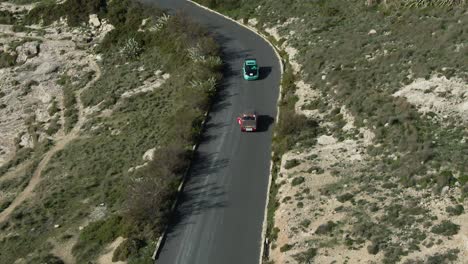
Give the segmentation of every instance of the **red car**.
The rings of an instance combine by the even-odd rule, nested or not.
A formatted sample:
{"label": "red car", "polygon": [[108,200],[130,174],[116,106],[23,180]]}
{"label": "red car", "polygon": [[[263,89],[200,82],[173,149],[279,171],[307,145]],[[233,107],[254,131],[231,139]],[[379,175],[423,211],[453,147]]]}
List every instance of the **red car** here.
{"label": "red car", "polygon": [[256,111],[245,111],[241,116],[237,118],[237,121],[240,126],[241,131],[246,132],[255,132],[257,129],[257,116],[255,112]]}

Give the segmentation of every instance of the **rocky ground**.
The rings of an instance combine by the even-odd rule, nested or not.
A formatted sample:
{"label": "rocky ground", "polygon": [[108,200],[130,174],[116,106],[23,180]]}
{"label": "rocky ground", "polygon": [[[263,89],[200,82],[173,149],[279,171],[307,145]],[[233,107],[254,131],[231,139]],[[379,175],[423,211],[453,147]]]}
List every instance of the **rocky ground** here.
{"label": "rocky ground", "polygon": [[[313,147],[298,145],[282,157],[281,169],[275,182],[280,186],[277,197],[279,206],[275,214],[275,232],[276,240],[273,244],[270,259],[276,263],[309,263],[312,258],[314,263],[427,263],[465,263],[468,258],[468,214],[463,211],[448,213],[453,208],[467,208],[458,181],[454,187],[445,186],[439,195],[434,195],[434,191],[420,186],[399,189],[397,182],[382,184],[369,182],[356,184],[357,179],[378,162],[385,160],[397,161],[400,153],[390,153],[376,158],[368,155],[368,146],[375,145],[373,132],[370,128],[356,126],[354,117],[344,106],[334,101],[333,96],[325,94],[300,78],[296,83],[298,100],[295,106],[296,112],[319,121],[323,132]],[[402,97],[417,108],[420,113],[434,122],[434,126],[466,126],[468,98],[468,84],[461,79],[433,76],[425,79],[417,79],[395,92],[393,96]],[[280,43],[282,48],[289,56],[290,64],[297,76],[301,76],[303,66],[296,61],[300,53],[287,42],[296,33],[292,30],[286,35],[278,33],[299,18],[291,18],[282,23],[264,30]],[[377,247],[372,243],[361,239],[366,231],[362,228],[370,230],[367,239],[372,240],[381,233],[391,237],[386,249],[394,245],[411,250],[397,253]],[[459,231],[451,233],[438,232],[435,227],[445,226],[449,221],[459,226]],[[312,109],[307,105],[318,100],[326,102],[327,109]],[[329,118],[337,113],[344,123],[337,134],[336,130],[336,121]],[[381,229],[373,230],[372,224],[362,226],[363,222],[383,224]],[[341,190],[342,196],[330,195],[327,190]],[[393,205],[397,209],[397,216],[390,216],[388,212]],[[409,216],[403,213],[405,209],[422,212]],[[257,23],[256,19],[249,19],[248,24],[254,27]],[[321,76],[324,85],[328,85],[326,73]],[[345,136],[337,139],[336,134]],[[406,222],[402,218],[412,219]]]}
{"label": "rocky ground", "polygon": [[[0,69],[2,77],[0,81],[0,132],[2,136],[0,140],[0,166],[12,159],[17,149],[24,148],[33,148],[35,144],[47,138],[52,140],[63,135],[62,129],[51,129],[51,125],[58,126],[63,126],[63,84],[59,81],[64,78],[72,78],[77,84],[88,74],[96,72],[91,66],[91,61],[96,61],[96,57],[86,49],[79,48],[80,45],[87,45],[102,38],[105,33],[112,29],[110,25],[97,22],[91,17],[89,30],[69,29],[64,22],[43,28],[38,26],[30,28],[28,32],[14,32],[11,25],[1,25],[0,30],[0,51],[16,58],[14,66]],[[2,3],[2,10],[8,10],[13,8],[12,4]]]}
{"label": "rocky ground", "polygon": [[[80,130],[88,115],[97,111],[90,109],[85,109],[81,103],[80,93],[91,86],[100,76],[100,70],[98,64],[101,55],[95,55],[93,51],[94,45],[100,41],[113,27],[105,21],[100,21],[96,15],[91,15],[87,27],[77,28],[70,28],[64,20],[45,27],[39,25],[30,27],[23,31],[14,30],[13,25],[0,25],[0,54],[6,54],[14,59],[12,66],[0,68],[0,129],[0,167],[15,159],[18,152],[23,149],[34,149],[44,141],[49,141],[53,146],[41,159],[29,181],[25,189],[7,188],[0,190],[0,202],[11,201],[8,207],[1,211],[0,222],[5,221],[17,206],[32,196],[35,188],[41,180],[41,173],[53,155],[62,149],[71,141],[79,136]],[[66,107],[64,103],[64,80],[72,80],[71,85],[78,88],[73,95],[77,101],[78,119],[71,132],[64,129]],[[0,185],[17,178],[22,178],[26,171],[33,163],[27,160],[19,165],[13,166],[0,178]],[[70,251],[77,239],[71,239],[68,244],[60,245],[55,245],[53,252],[67,263],[76,262]],[[21,17],[25,12],[33,7],[2,2],[0,6],[0,11],[7,11]],[[112,253],[116,245],[111,245],[104,256],[100,259],[98,263],[111,263]],[[55,241],[48,241],[54,246]],[[118,245],[122,241],[115,241]]]}

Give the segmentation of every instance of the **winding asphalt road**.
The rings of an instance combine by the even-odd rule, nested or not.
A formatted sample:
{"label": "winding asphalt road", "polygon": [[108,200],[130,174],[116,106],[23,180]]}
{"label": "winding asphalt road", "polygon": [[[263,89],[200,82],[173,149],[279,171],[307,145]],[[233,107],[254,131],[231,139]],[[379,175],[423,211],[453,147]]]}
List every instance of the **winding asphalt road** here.
{"label": "winding asphalt road", "polygon": [[[145,0],[171,12],[181,11],[208,29],[220,44],[223,52],[223,59],[227,65],[219,95],[209,114],[203,139],[199,146],[173,220],[168,231],[166,238],[156,260],[157,264],[242,264],[259,263],[262,228],[269,176],[273,119],[276,115],[276,104],[279,93],[280,75],[280,65],[273,50],[261,37],[231,21],[201,8],[185,0]],[[241,133],[235,119],[245,109],[254,108],[260,116],[260,133]],[[245,57],[256,57],[261,67],[261,80],[248,82],[243,80],[241,73],[242,62]]]}

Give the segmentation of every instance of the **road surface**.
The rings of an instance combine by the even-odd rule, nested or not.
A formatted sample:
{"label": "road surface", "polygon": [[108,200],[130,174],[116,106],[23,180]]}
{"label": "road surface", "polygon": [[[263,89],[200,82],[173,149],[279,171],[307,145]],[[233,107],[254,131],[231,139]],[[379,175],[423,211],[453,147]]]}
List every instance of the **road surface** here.
{"label": "road surface", "polygon": [[[269,176],[273,122],[277,112],[276,104],[279,93],[280,75],[280,65],[273,50],[261,37],[231,21],[201,8],[185,0],[145,0],[171,12],[182,11],[195,21],[206,27],[220,44],[223,52],[223,60],[227,64],[219,94],[209,114],[203,139],[199,146],[179,203],[156,261],[159,264],[242,264],[259,263],[262,228]],[[241,133],[235,119],[242,111],[253,107],[260,116],[260,133]],[[261,68],[260,81],[243,81],[241,70],[243,59],[248,57],[256,58]]]}

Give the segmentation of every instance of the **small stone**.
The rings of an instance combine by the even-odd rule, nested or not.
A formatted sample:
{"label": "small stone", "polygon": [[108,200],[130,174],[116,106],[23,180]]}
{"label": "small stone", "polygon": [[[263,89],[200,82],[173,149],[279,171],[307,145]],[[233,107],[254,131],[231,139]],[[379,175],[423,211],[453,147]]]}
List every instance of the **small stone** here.
{"label": "small stone", "polygon": [[449,190],[449,186],[444,186],[441,191],[441,195],[443,196],[446,195]]}
{"label": "small stone", "polygon": [[372,35],[377,33],[378,32],[374,29],[371,29],[368,34],[368,35]]}
{"label": "small stone", "polygon": [[143,160],[148,161],[149,161],[153,160],[155,148],[152,148],[148,150],[144,153],[143,158]]}
{"label": "small stone", "polygon": [[101,26],[101,23],[97,15],[98,14],[90,14],[89,17],[89,24],[94,27],[96,27],[96,28]]}
{"label": "small stone", "polygon": [[54,227],[55,228],[59,228],[61,226],[59,224],[55,224]]}
{"label": "small stone", "polygon": [[[38,41],[33,41],[31,42],[27,42],[22,45],[21,45],[16,48],[17,58],[17,63],[23,63],[29,58],[30,58],[34,57],[38,55],[40,48],[39,50],[40,45]],[[7,48],[5,48],[6,52]]]}

